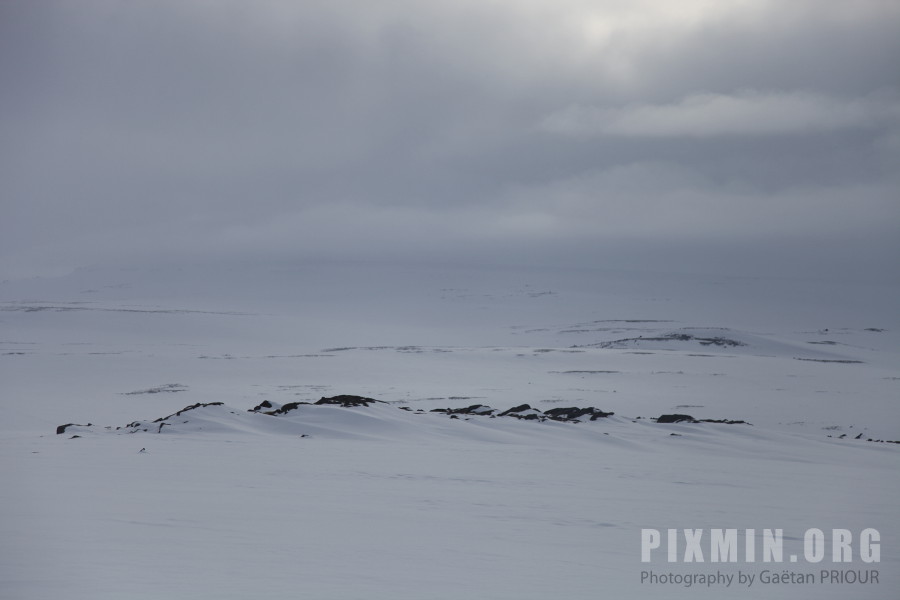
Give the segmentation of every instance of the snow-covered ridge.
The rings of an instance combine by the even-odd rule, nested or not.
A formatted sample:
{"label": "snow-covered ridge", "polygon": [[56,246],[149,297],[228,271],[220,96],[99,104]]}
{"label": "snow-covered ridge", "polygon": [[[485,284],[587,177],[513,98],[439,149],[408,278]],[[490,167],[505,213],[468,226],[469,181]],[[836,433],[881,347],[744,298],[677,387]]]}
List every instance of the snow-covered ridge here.
{"label": "snow-covered ridge", "polygon": [[[134,421],[124,426],[106,427],[106,431],[129,433],[147,432],[160,433],[179,433],[204,431],[250,431],[277,433],[296,433],[306,436],[305,427],[311,424],[327,422],[334,428],[367,435],[377,431],[377,422],[409,425],[413,428],[423,425],[422,420],[411,416],[426,413],[423,409],[415,410],[407,406],[394,406],[382,401],[354,395],[340,395],[332,397],[324,397],[315,402],[293,402],[281,405],[267,400],[247,411],[237,410],[221,402],[201,403],[188,406],[172,414],[149,421]],[[504,417],[528,421],[550,421],[576,423],[609,417],[615,414],[592,407],[582,408],[575,407],[567,408],[558,407],[542,411],[525,404],[500,411],[481,404],[460,408],[433,409],[427,412],[432,416],[447,415],[452,419],[469,418],[474,416],[491,418]],[[93,425],[66,424],[56,427],[57,434],[74,433],[75,437],[96,430]],[[335,409],[367,408],[361,412]],[[360,419],[360,415],[365,415],[367,419]]]}
{"label": "snow-covered ridge", "polygon": [[[626,423],[689,424],[707,423],[731,425],[751,425],[743,420],[719,419],[697,419],[687,414],[665,414],[647,420],[641,417],[610,420],[615,414],[592,407],[558,407],[542,411],[525,403],[502,411],[480,403],[460,408],[414,409],[408,406],[393,406],[383,401],[354,395],[341,395],[332,397],[324,397],[315,402],[293,402],[281,405],[267,400],[244,412],[219,402],[201,403],[188,406],[172,414],[149,421],[134,421],[124,426],[97,428],[92,424],[82,425],[70,423],[56,427],[57,435],[68,433],[75,439],[95,433],[153,433],[158,434],[245,433],[358,438],[382,437],[399,439],[439,433],[464,439],[469,432],[464,429],[449,429],[434,418],[444,416],[452,420],[477,421],[492,419],[579,424],[602,420],[612,422],[618,434],[628,435]],[[900,441],[873,439],[860,434],[852,439],[873,442],[900,443]],[[666,429],[665,435],[684,435]],[[609,435],[608,431],[594,431],[599,435]],[[846,434],[826,437],[848,438]]]}

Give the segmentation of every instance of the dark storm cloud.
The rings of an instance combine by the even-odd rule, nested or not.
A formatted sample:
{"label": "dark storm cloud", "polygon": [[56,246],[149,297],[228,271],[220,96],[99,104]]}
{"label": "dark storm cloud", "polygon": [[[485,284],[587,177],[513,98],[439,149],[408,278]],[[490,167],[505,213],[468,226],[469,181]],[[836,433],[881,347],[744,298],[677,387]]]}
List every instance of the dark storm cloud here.
{"label": "dark storm cloud", "polygon": [[0,272],[16,276],[94,263],[237,258],[286,260],[323,257],[569,263],[652,268],[736,268],[763,273],[776,261],[785,270],[809,269],[824,261],[858,271],[854,258],[884,269],[899,257],[900,102],[895,63],[900,56],[900,14],[894,2],[679,2],[562,2],[118,2],[4,2],[0,7],[0,96],[2,219],[0,227]]}

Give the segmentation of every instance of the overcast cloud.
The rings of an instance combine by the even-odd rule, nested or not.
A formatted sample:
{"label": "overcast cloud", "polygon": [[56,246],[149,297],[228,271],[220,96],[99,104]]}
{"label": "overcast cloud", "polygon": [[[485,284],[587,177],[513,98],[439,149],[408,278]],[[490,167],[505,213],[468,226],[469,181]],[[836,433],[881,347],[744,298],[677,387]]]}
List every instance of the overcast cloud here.
{"label": "overcast cloud", "polygon": [[470,261],[787,275],[845,274],[898,277],[900,257],[900,4],[893,0],[690,1],[580,0],[408,1],[62,1],[0,0],[0,278],[59,273],[79,266],[234,260],[288,261],[328,259]]}

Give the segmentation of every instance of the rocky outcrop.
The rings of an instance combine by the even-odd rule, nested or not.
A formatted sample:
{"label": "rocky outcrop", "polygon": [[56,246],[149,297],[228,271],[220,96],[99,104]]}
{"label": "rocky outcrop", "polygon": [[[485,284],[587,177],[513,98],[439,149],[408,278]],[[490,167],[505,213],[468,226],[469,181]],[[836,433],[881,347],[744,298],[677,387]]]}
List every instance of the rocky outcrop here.
{"label": "rocky outcrop", "polygon": [[544,415],[551,419],[561,421],[578,421],[584,418],[588,418],[591,422],[601,418],[606,418],[615,414],[612,412],[605,412],[599,409],[592,407],[583,408],[575,407],[567,408],[556,408],[544,411]]}
{"label": "rocky outcrop", "polygon": [[525,420],[541,420],[543,413],[538,410],[533,408],[528,404],[523,404],[499,413],[499,417],[510,416]]}
{"label": "rocky outcrop", "polygon": [[58,426],[56,430],[56,434],[59,435],[65,433],[66,429],[70,427],[90,427],[92,426],[91,422],[86,425],[82,425],[73,423],[69,423],[67,424]]}
{"label": "rocky outcrop", "polygon": [[695,342],[702,346],[713,346],[723,348],[730,348],[746,346],[745,342],[727,337],[714,335],[708,335],[683,332],[673,332],[664,335],[651,337],[632,337],[575,347],[621,348],[637,346],[648,343],[687,342]]}
{"label": "rocky outcrop", "polygon": [[480,404],[476,404],[463,408],[445,408],[433,409],[429,412],[446,414],[453,418],[457,418],[461,415],[471,415],[497,417],[512,417],[524,420],[536,420],[540,421],[549,420],[568,422],[579,422],[584,419],[593,421],[602,418],[613,416],[613,412],[606,412],[593,407],[582,408],[578,407],[562,408],[557,408],[541,411],[526,404],[519,405],[501,412],[488,406]]}
{"label": "rocky outcrop", "polygon": [[273,403],[268,400],[265,400],[259,404],[251,409],[248,410],[248,412],[265,413],[272,410],[276,410],[278,407],[274,406]]}
{"label": "rocky outcrop", "polygon": [[[379,403],[383,404],[386,402],[370,398],[353,395],[340,395],[331,397],[323,397],[314,403],[300,401],[288,403],[276,408],[272,403],[265,401],[250,411],[253,412],[261,412],[268,415],[277,416],[286,414],[304,405],[330,405],[344,407],[367,407],[374,403]],[[272,410],[264,410],[269,407]]]}
{"label": "rocky outcrop", "polygon": [[264,411],[264,414],[272,416],[276,416],[286,414],[298,408],[303,405],[311,405],[311,403],[298,401],[285,404],[274,410],[268,411]]}
{"label": "rocky outcrop", "polygon": [[741,420],[715,419],[696,419],[689,415],[681,414],[665,414],[667,415],[662,415],[656,419],[656,423],[679,423],[683,422],[692,423],[708,423],[731,424],[750,424],[745,421]]}
{"label": "rocky outcrop", "polygon": [[332,397],[323,397],[314,403],[317,405],[337,405],[343,407],[356,407],[360,406],[367,407],[372,403],[384,403],[383,401],[354,395],[340,395]]}
{"label": "rocky outcrop", "polygon": [[444,413],[450,415],[478,415],[489,416],[493,415],[496,411],[488,406],[480,404],[476,404],[463,408],[459,408],[455,409],[447,408],[432,409],[430,412]]}
{"label": "rocky outcrop", "polygon": [[683,414],[666,414],[661,416],[656,419],[656,423],[677,423],[684,422],[695,423],[698,421],[691,416]]}
{"label": "rocky outcrop", "polygon": [[155,423],[159,423],[167,420],[174,417],[180,416],[186,412],[200,408],[204,407],[213,406],[221,406],[225,403],[221,402],[212,402],[210,403],[199,403],[192,405],[186,407],[177,412],[172,414],[165,417],[159,418],[153,421]]}

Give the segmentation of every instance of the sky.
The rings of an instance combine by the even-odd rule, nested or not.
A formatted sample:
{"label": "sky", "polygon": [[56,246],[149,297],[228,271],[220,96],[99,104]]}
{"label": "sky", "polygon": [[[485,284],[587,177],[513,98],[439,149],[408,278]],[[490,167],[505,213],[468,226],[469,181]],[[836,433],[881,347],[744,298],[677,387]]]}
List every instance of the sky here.
{"label": "sky", "polygon": [[234,0],[0,0],[0,279],[60,274],[79,267],[225,262],[271,263],[332,260],[590,267],[668,272],[714,272],[753,276],[894,278],[900,271],[900,4],[894,0],[589,0],[318,1]]}

